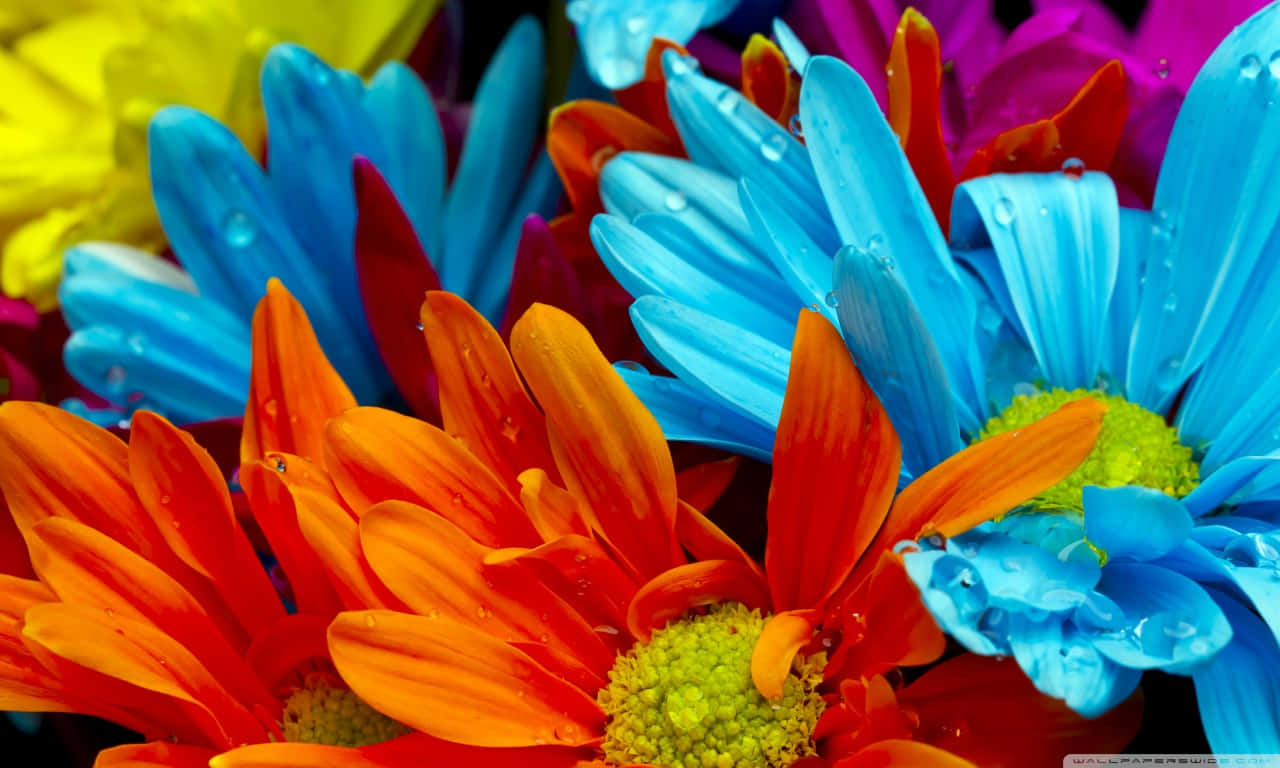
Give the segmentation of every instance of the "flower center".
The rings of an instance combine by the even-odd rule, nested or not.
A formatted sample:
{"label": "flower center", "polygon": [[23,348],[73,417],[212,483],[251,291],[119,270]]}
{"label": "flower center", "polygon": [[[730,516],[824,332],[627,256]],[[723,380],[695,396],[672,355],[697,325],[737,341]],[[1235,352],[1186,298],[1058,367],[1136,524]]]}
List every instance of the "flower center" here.
{"label": "flower center", "polygon": [[287,741],[336,746],[359,747],[377,744],[410,733],[408,727],[376,711],[349,690],[335,685],[328,675],[320,673],[307,676],[303,687],[295,691],[286,701],[282,716],[282,730]]}
{"label": "flower center", "polygon": [[603,746],[607,762],[616,765],[647,764],[664,768],[782,768],[802,757],[816,754],[811,735],[825,704],[815,688],[821,683],[824,660],[821,655],[798,659],[785,683],[782,699],[768,701],[755,689],[750,672],[752,652],[766,620],[757,612],[734,602],[713,607],[706,615],[690,616],[653,633],[649,643],[638,643],[618,659],[609,674],[610,684],[599,694],[598,703],[610,717]]}
{"label": "flower center", "polygon": [[1029,502],[1032,507],[1046,511],[1082,511],[1082,489],[1088,485],[1107,487],[1137,485],[1159,490],[1179,499],[1199,485],[1199,467],[1192,457],[1192,449],[1179,442],[1177,430],[1167,425],[1162,417],[1117,395],[1081,389],[1070,391],[1056,388],[1031,395],[1020,395],[999,415],[991,419],[979,435],[979,440],[1029,425],[1067,403],[1087,397],[1099,399],[1108,406],[1095,447],[1082,464],[1070,475]]}

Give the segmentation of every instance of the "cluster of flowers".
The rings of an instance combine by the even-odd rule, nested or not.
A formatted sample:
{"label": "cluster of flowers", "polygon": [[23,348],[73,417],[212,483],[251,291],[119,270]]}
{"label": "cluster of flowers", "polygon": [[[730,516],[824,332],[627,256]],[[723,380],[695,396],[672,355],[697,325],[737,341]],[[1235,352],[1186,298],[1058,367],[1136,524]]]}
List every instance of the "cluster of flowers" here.
{"label": "cluster of flowers", "polygon": [[1266,192],[1280,161],[1280,3],[1153,1],[1132,33],[1093,0],[1047,0],[1010,34],[982,3],[875,0],[571,0],[545,22],[524,16],[505,34],[468,103],[458,99],[461,2],[131,2],[26,4],[0,14],[1,156],[0,489],[0,711],[85,713],[137,730],[142,741],[101,751],[102,768],[473,766],[713,768],[1026,767],[1056,765],[1067,753],[1120,753],[1144,726],[1144,671],[1189,678],[1207,745],[1221,753],[1280,753],[1280,200]]}

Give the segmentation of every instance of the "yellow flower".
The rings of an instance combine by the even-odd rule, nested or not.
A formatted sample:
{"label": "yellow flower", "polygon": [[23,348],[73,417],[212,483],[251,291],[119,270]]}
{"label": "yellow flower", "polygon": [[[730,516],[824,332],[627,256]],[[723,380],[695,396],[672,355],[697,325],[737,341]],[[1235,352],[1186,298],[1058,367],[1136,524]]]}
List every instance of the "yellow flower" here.
{"label": "yellow flower", "polygon": [[10,0],[0,12],[0,166],[0,286],[7,295],[27,298],[43,310],[54,306],[64,248],[88,240],[114,240],[156,251],[165,242],[151,200],[146,166],[145,127],[156,110],[168,104],[188,104],[221,119],[254,151],[261,145],[264,128],[258,85],[259,66],[267,48],[280,41],[301,43],[333,65],[368,74],[386,60],[406,56],[441,0],[46,0]]}

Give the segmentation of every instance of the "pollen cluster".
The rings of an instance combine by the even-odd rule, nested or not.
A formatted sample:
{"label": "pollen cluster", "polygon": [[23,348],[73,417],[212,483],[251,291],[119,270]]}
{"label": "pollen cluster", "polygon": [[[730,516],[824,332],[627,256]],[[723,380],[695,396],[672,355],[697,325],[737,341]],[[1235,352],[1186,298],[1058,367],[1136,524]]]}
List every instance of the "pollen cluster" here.
{"label": "pollen cluster", "polygon": [[324,674],[308,676],[303,687],[294,692],[286,702],[282,716],[282,730],[287,741],[336,746],[359,747],[381,743],[408,733],[411,729],[373,709],[350,690],[337,686]]}
{"label": "pollen cluster", "polygon": [[1102,401],[1108,406],[1094,450],[1072,474],[1031,501],[1031,505],[1044,511],[1081,510],[1083,486],[1115,487],[1125,485],[1136,485],[1159,490],[1178,499],[1185,496],[1199,484],[1199,467],[1192,457],[1192,449],[1180,443],[1176,429],[1167,425],[1162,417],[1116,395],[1081,389],[1070,391],[1056,388],[1031,395],[1020,395],[999,415],[989,420],[978,439],[982,439],[1026,426],[1047,415],[1066,403],[1090,396]]}
{"label": "pollen cluster", "polygon": [[770,702],[755,689],[750,672],[751,655],[765,622],[759,613],[733,603],[713,607],[708,614],[689,617],[655,632],[648,643],[638,644],[618,658],[597,701],[610,717],[603,746],[606,760],[614,765],[647,764],[664,768],[781,768],[815,752],[811,736],[824,704],[817,691],[824,659],[820,655],[797,661],[786,681],[782,698]]}

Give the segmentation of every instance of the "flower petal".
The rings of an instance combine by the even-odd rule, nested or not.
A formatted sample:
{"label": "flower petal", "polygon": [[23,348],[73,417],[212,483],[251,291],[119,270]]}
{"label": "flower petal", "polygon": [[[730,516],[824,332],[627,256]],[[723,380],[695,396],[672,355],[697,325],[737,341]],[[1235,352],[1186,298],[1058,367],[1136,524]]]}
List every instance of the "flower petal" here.
{"label": "flower petal", "polygon": [[707,462],[689,467],[677,473],[676,479],[679,498],[700,513],[705,513],[719,500],[732,482],[741,463],[739,457],[730,458]]}
{"label": "flower petal", "polygon": [[792,115],[796,114],[798,101],[798,86],[792,80],[787,59],[780,48],[763,35],[753,33],[742,53],[742,93],[754,104],[780,124],[785,126]]}
{"label": "flower petal", "polygon": [[862,749],[852,756],[835,762],[832,768],[880,768],[886,766],[945,768],[977,768],[974,764],[938,748],[917,741],[901,740],[882,740]]}
{"label": "flower petal", "polygon": [[648,641],[653,630],[659,629],[691,608],[727,601],[736,601],[750,608],[766,609],[769,605],[768,585],[755,572],[738,560],[705,560],[671,568],[643,585],[635,594],[628,609],[627,626],[633,636],[641,641]]}
{"label": "flower petal", "polygon": [[1091,543],[1104,550],[1109,558],[1122,558],[1143,561],[1159,558],[1182,543],[1190,533],[1193,523],[1187,509],[1177,500],[1158,490],[1134,486],[1107,488],[1088,486],[1083,492],[1086,534]]}
{"label": "flower petal", "polygon": [[400,608],[404,605],[382,583],[371,568],[362,550],[356,521],[327,495],[306,487],[294,486],[290,490],[297,512],[299,529],[323,566],[333,588],[348,609],[365,608]]}
{"label": "flower petal", "polygon": [[751,675],[756,688],[765,698],[774,700],[782,698],[784,684],[791,671],[795,655],[812,640],[815,627],[822,615],[812,608],[779,612],[768,619],[754,647],[751,662]]}
{"label": "flower petal", "polygon": [[1280,692],[1280,650],[1267,627],[1245,607],[1217,591],[1209,590],[1210,595],[1226,615],[1233,629],[1233,640],[1206,664],[1195,671],[1193,677],[1201,718],[1209,744],[1216,753],[1275,753],[1280,747],[1280,714],[1277,710]]}
{"label": "flower petal", "polygon": [[513,765],[530,768],[577,768],[589,753],[584,750],[551,745],[511,748],[488,748],[467,746],[416,732],[387,742],[360,748],[352,748],[296,743],[255,744],[221,753],[209,762],[209,768],[416,768],[422,764],[424,755],[429,755],[433,768],[506,768]]}
{"label": "flower petal", "polygon": [[895,30],[888,61],[888,119],[943,231],[948,230],[952,193],[954,184],[950,162],[944,140],[940,112],[942,65],[938,36],[928,19],[912,8],[907,8]]}
{"label": "flower petal", "polygon": [[128,744],[103,750],[95,757],[94,768],[207,768],[210,762],[218,753],[204,747],[174,744],[162,741],[143,744]]}

